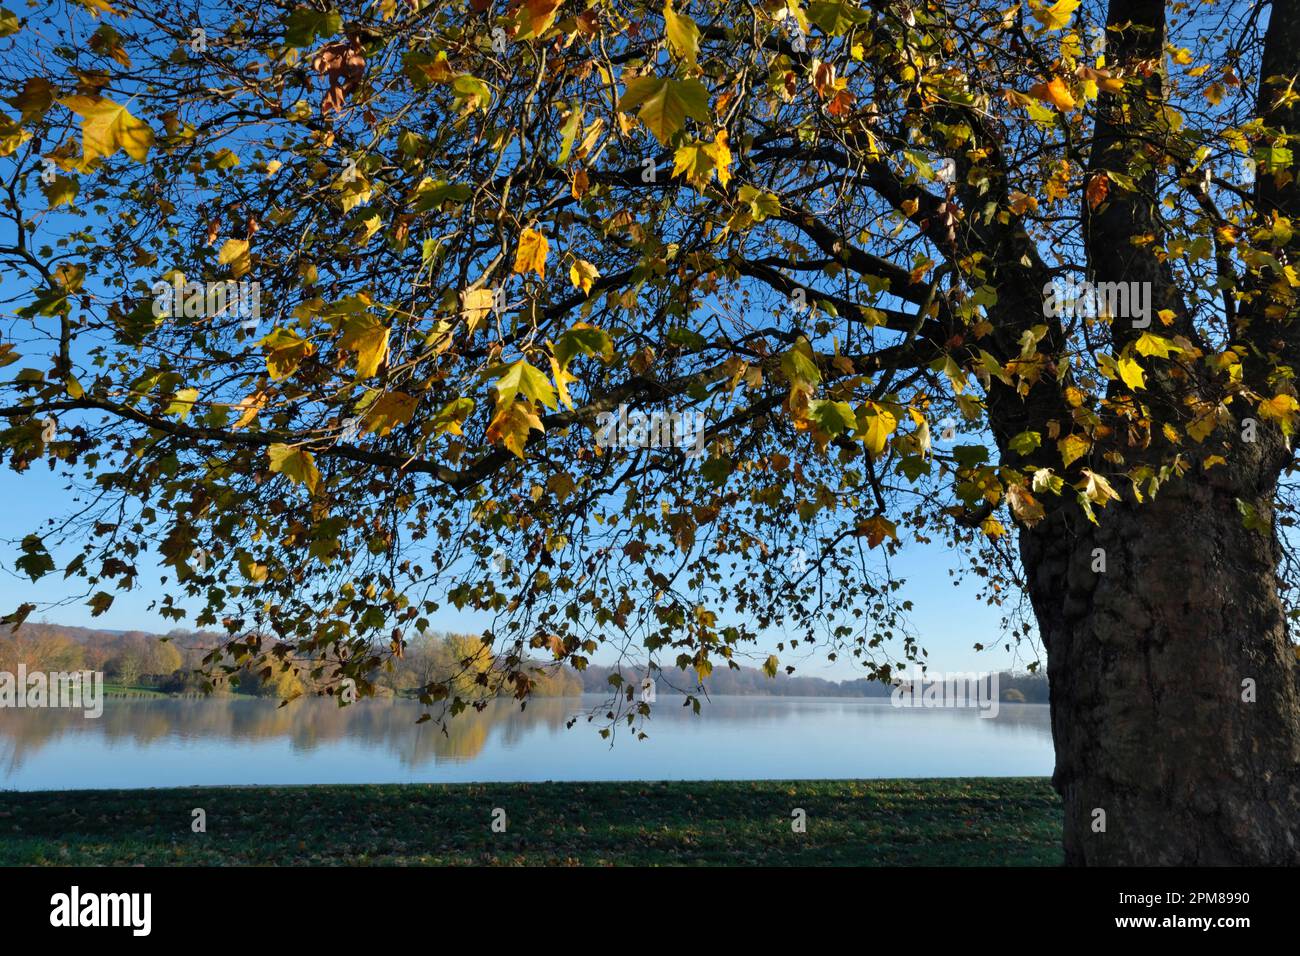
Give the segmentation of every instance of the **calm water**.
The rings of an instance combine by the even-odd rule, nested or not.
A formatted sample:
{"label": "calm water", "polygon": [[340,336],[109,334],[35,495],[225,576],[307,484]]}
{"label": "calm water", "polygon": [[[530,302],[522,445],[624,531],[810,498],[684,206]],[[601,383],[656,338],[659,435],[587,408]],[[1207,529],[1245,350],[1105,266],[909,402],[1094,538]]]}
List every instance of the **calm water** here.
{"label": "calm water", "polygon": [[884,699],[715,697],[696,717],[671,698],[660,697],[641,741],[621,725],[612,744],[597,735],[603,719],[590,724],[580,715],[601,703],[594,698],[537,700],[521,713],[515,704],[496,700],[482,713],[467,712],[449,721],[446,733],[433,722],[414,723],[424,709],[412,702],[364,701],[343,710],[329,700],[302,699],[280,709],[274,702],[252,699],[108,701],[99,720],[57,710],[0,710],[0,789],[134,788],[188,785],[666,779],[839,778],[1049,775],[1054,767],[1047,706],[1003,704],[996,719],[979,718],[975,710],[895,709]]}

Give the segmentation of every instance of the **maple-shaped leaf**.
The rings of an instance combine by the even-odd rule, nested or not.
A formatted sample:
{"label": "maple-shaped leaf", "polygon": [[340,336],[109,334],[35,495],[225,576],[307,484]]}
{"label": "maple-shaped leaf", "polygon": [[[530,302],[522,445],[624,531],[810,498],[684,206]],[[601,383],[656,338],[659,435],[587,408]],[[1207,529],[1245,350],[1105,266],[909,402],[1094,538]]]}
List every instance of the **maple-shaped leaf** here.
{"label": "maple-shaped leaf", "polygon": [[883,542],[886,536],[898,541],[896,525],[881,515],[877,515],[856,523],[856,533],[860,536],[866,537],[869,547],[874,548]]}
{"label": "maple-shaped leaf", "polygon": [[1057,443],[1064,467],[1068,467],[1073,462],[1087,453],[1091,446],[1091,442],[1083,436],[1072,434],[1060,439]]}
{"label": "maple-shaped leaf", "polygon": [[856,417],[856,439],[863,441],[872,458],[879,457],[885,450],[890,434],[897,429],[898,419],[889,409],[875,402],[867,401],[858,411]]}
{"label": "maple-shaped leaf", "polygon": [[558,408],[555,392],[545,374],[531,365],[524,359],[520,359],[505,368],[504,372],[495,382],[497,409],[501,408],[503,404],[510,402],[521,392],[530,402],[537,401],[554,411]]}
{"label": "maple-shaped leaf", "polygon": [[274,443],[267,448],[271,472],[283,474],[296,484],[306,484],[310,492],[314,493],[319,482],[320,475],[311,453],[303,449],[289,446],[281,443]]}
{"label": "maple-shaped leaf", "polygon": [[553,25],[562,0],[524,0],[519,10],[517,21],[520,27],[515,39],[523,39],[529,37],[539,37]]}
{"label": "maple-shaped leaf", "polygon": [[1032,4],[1032,16],[1048,30],[1053,31],[1064,29],[1068,24],[1075,10],[1080,6],[1081,0],[1057,0],[1057,2],[1047,6]]}
{"label": "maple-shaped leaf", "polygon": [[675,12],[670,1],[663,8],[666,38],[674,54],[680,59],[691,64],[695,63],[698,55],[701,33],[695,21],[689,16]]}
{"label": "maple-shaped leaf", "polygon": [[319,11],[309,6],[302,5],[294,8],[285,21],[285,46],[300,48],[310,46],[316,37],[331,36],[339,32],[342,26],[342,19],[338,10]]}
{"label": "maple-shaped leaf", "polygon": [[387,392],[375,400],[366,410],[365,416],[366,430],[377,434],[382,437],[387,435],[395,428],[410,422],[418,405],[418,397],[402,392]]}
{"label": "maple-shaped leaf", "polygon": [[356,377],[358,381],[375,375],[388,353],[391,330],[388,325],[369,313],[350,316],[344,323],[340,347],[357,353],[357,368]]}
{"label": "maple-shaped leaf", "polygon": [[545,431],[530,401],[511,401],[499,408],[489,425],[486,434],[487,441],[493,444],[500,443],[518,457],[523,458],[524,448],[531,430]]}
{"label": "maple-shaped leaf", "polygon": [[112,157],[120,148],[132,158],[143,163],[154,142],[154,134],[149,126],[132,115],[126,107],[105,98],[80,95],[74,95],[57,100],[82,118],[82,143],[85,162],[100,157]]}
{"label": "maple-shaped leaf", "polygon": [[87,603],[92,611],[92,617],[99,616],[109,610],[114,601],[114,596],[104,591],[97,591]]}
{"label": "maple-shaped leaf", "polygon": [[514,263],[513,271],[518,274],[534,271],[541,277],[545,278],[545,266],[550,244],[544,234],[531,228],[525,228],[521,233]]}
{"label": "maple-shaped leaf", "polygon": [[439,435],[445,433],[456,435],[463,435],[462,425],[475,406],[474,400],[467,397],[459,397],[446,405],[435,415],[432,423],[433,435]]}
{"label": "maple-shaped leaf", "polygon": [[199,391],[195,388],[186,388],[178,391],[174,394],[173,399],[164,410],[164,414],[176,416],[182,422],[186,420],[192,411],[199,396]]}
{"label": "maple-shaped leaf", "polygon": [[277,327],[257,343],[267,349],[266,362],[269,376],[274,382],[286,378],[294,372],[302,361],[314,352],[314,345],[301,337],[294,331]]}
{"label": "maple-shaped leaf", "polygon": [[578,354],[595,357],[606,363],[613,361],[614,355],[614,346],[611,337],[603,330],[583,322],[578,322],[562,335],[559,340],[553,347],[553,353],[562,368],[566,368],[573,357]]}
{"label": "maple-shaped leaf", "polygon": [[586,293],[590,293],[593,284],[600,274],[596,266],[586,260],[578,259],[570,269],[570,279],[573,285]]}
{"label": "maple-shaped leaf", "polygon": [[617,107],[622,113],[638,109],[638,117],[662,144],[666,145],[673,135],[682,129],[688,116],[702,123],[709,121],[708,90],[696,79],[677,80],[656,76],[642,76],[628,82]]}
{"label": "maple-shaped leaf", "polygon": [[20,121],[25,124],[43,115],[54,102],[54,89],[48,80],[42,77],[31,77],[25,80],[21,92],[12,97],[6,98],[8,103],[21,111]]}

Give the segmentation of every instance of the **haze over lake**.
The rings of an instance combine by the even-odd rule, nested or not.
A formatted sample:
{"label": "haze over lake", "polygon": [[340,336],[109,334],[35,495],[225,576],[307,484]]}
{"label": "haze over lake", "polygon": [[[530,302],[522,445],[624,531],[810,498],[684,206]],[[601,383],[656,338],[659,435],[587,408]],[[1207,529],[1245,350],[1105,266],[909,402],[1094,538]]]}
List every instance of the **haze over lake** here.
{"label": "haze over lake", "polygon": [[612,743],[598,735],[602,717],[589,724],[583,715],[603,702],[599,697],[535,699],[522,713],[516,703],[496,699],[481,713],[467,712],[449,721],[445,732],[434,722],[415,724],[424,707],[405,700],[365,700],[345,709],[328,699],[302,698],[282,708],[270,700],[247,698],[108,700],[99,720],[60,710],[0,710],[0,788],[25,790],[213,785],[588,780],[801,779],[1050,775],[1054,764],[1047,705],[1003,703],[996,718],[981,718],[975,709],[899,709],[878,698],[718,697],[704,703],[699,717],[682,707],[680,698],[661,697],[645,727],[650,738],[638,741],[624,723],[618,727]]}

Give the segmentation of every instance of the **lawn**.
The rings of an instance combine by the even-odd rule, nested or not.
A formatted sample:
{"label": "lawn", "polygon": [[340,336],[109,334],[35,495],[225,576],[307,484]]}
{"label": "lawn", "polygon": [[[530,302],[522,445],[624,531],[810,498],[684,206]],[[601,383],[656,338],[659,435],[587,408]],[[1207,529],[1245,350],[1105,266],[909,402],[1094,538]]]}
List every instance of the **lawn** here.
{"label": "lawn", "polygon": [[[780,865],[961,866],[1060,865],[1061,803],[1044,778],[963,778],[922,780],[759,781],[222,787],[135,790],[0,792],[0,865]],[[206,833],[191,832],[194,808],[206,811]],[[792,832],[794,809],[806,810],[806,832]],[[494,809],[505,810],[506,832],[493,832]]]}

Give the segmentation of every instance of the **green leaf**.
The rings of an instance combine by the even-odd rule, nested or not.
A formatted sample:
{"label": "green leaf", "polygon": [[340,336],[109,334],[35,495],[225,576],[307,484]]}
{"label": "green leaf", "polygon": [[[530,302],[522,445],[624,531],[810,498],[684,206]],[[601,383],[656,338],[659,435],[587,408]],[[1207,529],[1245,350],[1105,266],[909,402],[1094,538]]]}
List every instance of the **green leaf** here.
{"label": "green leaf", "polygon": [[496,393],[496,405],[499,409],[521,393],[531,401],[537,401],[553,410],[559,409],[554,389],[545,373],[532,366],[523,358],[508,366],[495,383]]}
{"label": "green leaf", "polygon": [[628,112],[638,108],[638,117],[662,144],[666,144],[678,132],[683,129],[688,116],[702,123],[710,120],[708,90],[696,79],[679,80],[653,76],[645,76],[630,80],[618,105],[619,111]]}
{"label": "green leaf", "polygon": [[607,363],[612,361],[614,357],[613,341],[605,331],[585,323],[579,322],[561,336],[552,350],[562,369],[566,368],[573,357],[580,354],[598,358]]}
{"label": "green leaf", "polygon": [[342,21],[339,11],[332,9],[326,12],[322,12],[307,6],[297,6],[286,19],[285,45],[300,48],[311,46],[316,36],[325,37],[333,36],[341,31]]}
{"label": "green leaf", "polygon": [[29,576],[32,581],[36,581],[45,574],[53,570],[55,566],[53,560],[47,551],[41,537],[31,533],[25,537],[20,545],[23,555],[14,562],[16,568]]}
{"label": "green leaf", "polygon": [[852,408],[846,401],[815,400],[809,403],[809,417],[820,430],[831,436],[841,434],[856,426],[857,417]]}
{"label": "green leaf", "polygon": [[1014,452],[1020,455],[1028,455],[1041,446],[1042,434],[1036,431],[1024,431],[1013,437],[1009,443],[1009,448]]}
{"label": "green leaf", "polygon": [[812,386],[821,382],[822,378],[819,367],[815,359],[813,350],[807,338],[801,336],[795,343],[781,358],[781,368],[787,378],[794,384]]}
{"label": "green leaf", "polygon": [[832,2],[815,2],[810,5],[807,13],[808,19],[828,35],[835,36],[844,33],[854,24],[865,22],[869,19],[869,14],[856,3],[851,0],[832,0]]}

